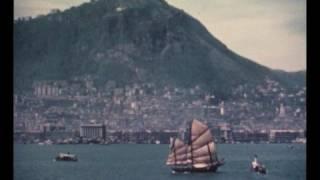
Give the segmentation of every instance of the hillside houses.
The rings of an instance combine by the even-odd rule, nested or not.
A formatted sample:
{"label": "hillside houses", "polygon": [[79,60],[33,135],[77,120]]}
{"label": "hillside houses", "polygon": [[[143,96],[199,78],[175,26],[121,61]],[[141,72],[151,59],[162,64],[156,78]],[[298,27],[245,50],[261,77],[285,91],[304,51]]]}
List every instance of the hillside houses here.
{"label": "hillside houses", "polygon": [[33,95],[15,95],[14,107],[15,111],[14,115],[15,129],[21,131],[40,131],[42,125],[49,123],[53,126],[55,124],[62,124],[64,127],[64,131],[74,131],[80,128],[81,123],[87,122],[90,119],[94,119],[100,123],[104,123],[108,129],[112,130],[133,131],[148,129],[160,131],[161,130],[175,130],[182,128],[186,121],[194,118],[203,119],[210,123],[226,122],[232,125],[238,125],[252,129],[270,129],[280,126],[284,128],[288,128],[292,127],[301,129],[305,129],[306,116],[305,99],[305,88],[290,90],[285,90],[277,83],[273,81],[267,80],[254,88],[243,85],[235,88],[232,95],[227,99],[223,99],[214,94],[214,92],[209,93],[204,91],[198,86],[192,88],[164,87],[156,87],[153,83],[135,84],[121,86],[113,81],[107,82],[105,86],[100,88],[96,87],[89,75],[88,77],[77,78],[67,81],[41,81],[35,82],[33,86],[34,90]]}

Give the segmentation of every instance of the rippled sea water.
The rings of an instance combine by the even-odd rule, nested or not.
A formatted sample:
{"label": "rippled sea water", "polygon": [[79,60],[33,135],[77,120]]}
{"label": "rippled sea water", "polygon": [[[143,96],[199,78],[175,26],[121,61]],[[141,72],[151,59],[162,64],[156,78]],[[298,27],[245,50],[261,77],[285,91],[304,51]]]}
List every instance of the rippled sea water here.
{"label": "rippled sea water", "polygon": [[[253,179],[276,180],[304,180],[306,175],[306,146],[302,144],[217,144],[218,156],[225,159],[225,165],[219,168],[217,173],[175,174],[171,174],[171,170],[164,164],[168,154],[168,145],[138,145],[134,144],[112,145],[51,145],[47,146],[16,144],[14,147],[14,176],[15,180],[145,180],[172,180],[188,179],[197,180],[205,179],[226,180],[249,180]],[[258,159],[266,165],[268,172],[265,176],[250,172],[250,163],[254,154],[258,154]],[[57,162],[53,161],[54,157],[60,152],[67,152],[74,153],[79,157],[79,162]]]}

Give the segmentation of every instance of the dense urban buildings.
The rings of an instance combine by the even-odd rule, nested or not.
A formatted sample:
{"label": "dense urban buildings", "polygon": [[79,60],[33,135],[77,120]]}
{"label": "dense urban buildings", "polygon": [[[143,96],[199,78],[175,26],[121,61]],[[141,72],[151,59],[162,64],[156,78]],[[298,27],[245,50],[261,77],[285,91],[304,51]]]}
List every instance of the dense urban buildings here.
{"label": "dense urban buildings", "polygon": [[151,83],[120,85],[112,81],[107,82],[104,87],[96,87],[90,76],[63,81],[38,81],[33,83],[33,93],[14,95],[14,129],[16,140],[29,139],[21,135],[33,137],[31,139],[50,139],[60,141],[71,138],[81,140],[95,139],[118,142],[155,143],[168,143],[170,133],[181,134],[189,121],[195,118],[203,121],[210,126],[217,142],[291,142],[304,137],[306,126],[305,87],[287,90],[283,88],[277,82],[267,79],[256,87],[250,87],[245,84],[234,88],[230,97],[221,97],[213,92],[208,93],[199,86],[192,88],[180,88],[167,86],[159,88]]}

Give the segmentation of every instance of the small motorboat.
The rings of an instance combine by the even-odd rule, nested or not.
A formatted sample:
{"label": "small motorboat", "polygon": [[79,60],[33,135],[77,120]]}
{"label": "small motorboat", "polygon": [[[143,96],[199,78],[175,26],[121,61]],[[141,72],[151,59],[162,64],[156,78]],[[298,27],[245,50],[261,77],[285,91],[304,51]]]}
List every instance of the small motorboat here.
{"label": "small motorboat", "polygon": [[251,170],[258,173],[262,174],[266,174],[267,171],[265,166],[264,165],[259,163],[257,159],[257,155],[255,155],[254,159],[251,164]]}
{"label": "small motorboat", "polygon": [[54,159],[57,161],[78,161],[78,159],[76,155],[68,153],[59,153],[57,157]]}

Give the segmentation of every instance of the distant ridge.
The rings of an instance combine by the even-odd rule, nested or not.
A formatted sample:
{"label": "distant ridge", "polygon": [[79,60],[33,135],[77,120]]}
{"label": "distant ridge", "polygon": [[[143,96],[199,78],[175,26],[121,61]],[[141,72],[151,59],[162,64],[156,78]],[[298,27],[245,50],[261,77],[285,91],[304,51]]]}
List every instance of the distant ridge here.
{"label": "distant ridge", "polygon": [[69,79],[76,76],[93,75],[97,87],[102,86],[109,80],[114,80],[122,85],[133,83],[153,82],[159,85],[168,84],[181,87],[193,87],[199,84],[206,89],[221,93],[228,94],[232,88],[241,84],[255,85],[269,78],[277,81],[287,88],[305,85],[305,71],[291,73],[278,70],[274,70],[258,64],[233,52],[215,37],[211,35],[201,23],[184,12],[171,6],[163,0],[98,0],[68,9],[62,12],[57,11],[29,20],[15,20],[14,25],[14,89],[17,94],[31,89],[32,82],[36,80],[52,80]]}

